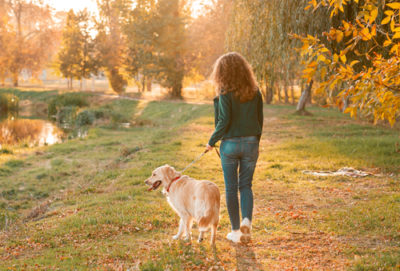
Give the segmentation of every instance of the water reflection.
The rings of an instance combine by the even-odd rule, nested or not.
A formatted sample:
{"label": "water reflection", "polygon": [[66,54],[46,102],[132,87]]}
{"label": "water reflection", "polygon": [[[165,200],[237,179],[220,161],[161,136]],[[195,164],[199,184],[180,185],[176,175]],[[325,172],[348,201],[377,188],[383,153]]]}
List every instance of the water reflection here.
{"label": "water reflection", "polygon": [[15,119],[11,118],[0,122],[0,144],[4,145],[25,144],[30,147],[35,146],[51,145],[62,141],[63,135],[63,131],[50,122],[42,120],[32,119]]}

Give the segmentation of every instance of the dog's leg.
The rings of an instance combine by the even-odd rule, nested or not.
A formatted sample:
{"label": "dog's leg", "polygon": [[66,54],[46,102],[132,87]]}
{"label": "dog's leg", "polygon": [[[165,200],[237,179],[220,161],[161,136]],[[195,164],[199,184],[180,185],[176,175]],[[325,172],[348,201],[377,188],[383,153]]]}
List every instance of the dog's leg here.
{"label": "dog's leg", "polygon": [[205,231],[200,230],[198,239],[198,243],[201,243],[203,240]]}
{"label": "dog's leg", "polygon": [[185,225],[185,241],[190,241],[191,239],[191,230],[193,223],[193,217],[192,219],[191,217],[187,219]]}
{"label": "dog's leg", "polygon": [[179,229],[177,234],[173,236],[174,241],[175,240],[179,239],[182,235],[185,227],[185,223],[183,219],[181,218],[180,220]]}
{"label": "dog's leg", "polygon": [[214,246],[215,244],[216,235],[217,227],[217,223],[215,226],[215,224],[211,226],[211,245]]}

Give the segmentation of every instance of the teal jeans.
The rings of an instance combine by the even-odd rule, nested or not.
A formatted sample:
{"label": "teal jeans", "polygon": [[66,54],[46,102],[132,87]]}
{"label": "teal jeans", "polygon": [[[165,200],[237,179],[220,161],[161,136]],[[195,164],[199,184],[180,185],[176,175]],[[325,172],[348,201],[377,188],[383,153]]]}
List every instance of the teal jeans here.
{"label": "teal jeans", "polygon": [[246,137],[236,137],[222,140],[220,147],[221,158],[221,162],[224,176],[227,207],[231,223],[232,230],[238,230],[240,226],[238,191],[240,192],[240,203],[242,219],[247,218],[252,221],[253,203],[252,181],[259,153],[259,137],[255,136],[248,136]]}

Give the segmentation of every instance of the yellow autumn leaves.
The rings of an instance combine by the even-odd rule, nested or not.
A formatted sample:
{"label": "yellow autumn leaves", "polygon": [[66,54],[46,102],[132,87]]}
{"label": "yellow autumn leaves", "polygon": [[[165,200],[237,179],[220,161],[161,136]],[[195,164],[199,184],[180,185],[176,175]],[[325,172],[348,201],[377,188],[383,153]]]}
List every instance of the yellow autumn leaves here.
{"label": "yellow autumn leaves", "polygon": [[[381,6],[373,0],[365,0],[359,9],[355,19],[343,20],[339,27],[331,28],[329,32],[323,33],[331,43],[337,46],[328,46],[317,38],[309,35],[305,37],[294,36],[302,40],[301,55],[305,59],[304,64],[303,77],[310,81],[317,78],[319,92],[327,92],[330,97],[335,96],[336,104],[341,105],[343,99],[350,100],[350,106],[344,111],[354,117],[361,115],[370,117],[376,122],[380,120],[386,120],[393,126],[400,115],[400,40],[400,23],[395,22],[400,15],[400,2],[394,2]],[[350,0],[311,0],[307,9],[325,7],[331,9],[331,16],[345,11],[345,6],[351,2]]]}

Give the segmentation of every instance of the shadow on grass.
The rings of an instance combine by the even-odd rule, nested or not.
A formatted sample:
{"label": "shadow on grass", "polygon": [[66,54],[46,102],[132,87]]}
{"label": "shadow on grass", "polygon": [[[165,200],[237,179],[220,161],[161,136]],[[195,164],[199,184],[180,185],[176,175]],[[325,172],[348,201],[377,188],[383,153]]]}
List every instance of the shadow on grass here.
{"label": "shadow on grass", "polygon": [[234,246],[235,248],[236,256],[236,270],[241,271],[263,270],[263,266],[259,263],[258,263],[256,255],[252,247],[250,246],[246,246],[239,244],[235,244]]}

